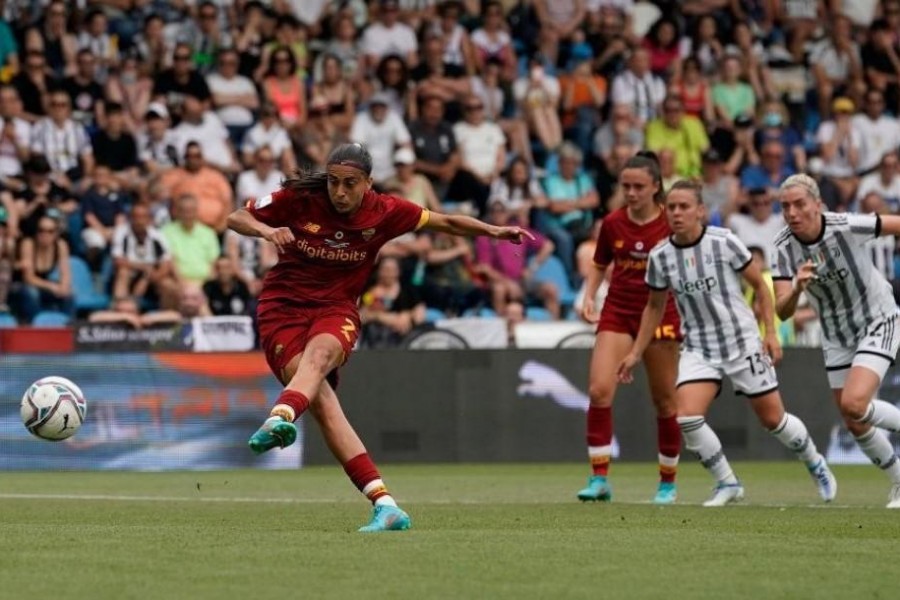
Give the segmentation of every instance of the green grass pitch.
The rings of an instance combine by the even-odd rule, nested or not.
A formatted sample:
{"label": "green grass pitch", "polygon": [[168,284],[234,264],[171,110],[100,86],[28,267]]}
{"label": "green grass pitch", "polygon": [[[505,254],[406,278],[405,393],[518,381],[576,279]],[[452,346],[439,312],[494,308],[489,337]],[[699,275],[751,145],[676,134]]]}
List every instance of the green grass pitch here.
{"label": "green grass pitch", "polygon": [[681,466],[679,505],[659,508],[647,503],[655,487],[655,465],[615,464],[612,471],[613,504],[580,504],[573,496],[585,481],[587,467],[575,464],[382,466],[388,486],[413,517],[411,532],[361,535],[354,530],[368,520],[369,508],[337,467],[310,468],[297,472],[236,471],[192,473],[0,473],[0,599],[123,599],[408,598],[547,598],[718,598],[895,598],[900,577],[900,511],[884,510],[889,482],[872,466],[838,467],[839,495],[834,505],[822,506],[802,465],[789,463],[737,463],[748,493],[743,505],[708,510],[697,506],[709,494],[711,482],[695,463]]}

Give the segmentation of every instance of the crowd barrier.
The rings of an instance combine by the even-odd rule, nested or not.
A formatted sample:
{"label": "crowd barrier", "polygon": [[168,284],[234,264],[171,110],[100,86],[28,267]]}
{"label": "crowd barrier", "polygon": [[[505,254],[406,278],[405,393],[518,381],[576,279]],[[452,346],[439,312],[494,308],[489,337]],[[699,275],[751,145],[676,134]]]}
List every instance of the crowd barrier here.
{"label": "crowd barrier", "polygon": [[[129,470],[212,469],[237,467],[297,468],[304,464],[333,463],[317,429],[303,423],[300,441],[289,449],[272,451],[260,457],[250,454],[245,442],[263,418],[280,389],[259,353],[198,354],[189,352],[136,353],[10,354],[0,356],[0,469],[122,469]],[[358,351],[342,371],[339,392],[345,411],[379,462],[585,461],[584,430],[589,351],[582,349],[420,351],[396,350]],[[789,348],[778,371],[787,408],[806,421],[814,438],[834,462],[866,462],[841,426],[826,381],[820,351]],[[66,442],[52,443],[32,438],[20,423],[19,400],[29,383],[48,374],[68,377],[82,386],[89,403],[87,420],[79,433]],[[732,459],[777,460],[792,456],[757,424],[745,397],[734,395],[727,383],[708,416]],[[614,409],[616,452],[622,460],[655,461],[655,420],[642,370],[634,384],[620,387]],[[900,370],[890,371],[881,396],[889,400],[900,396]]]}

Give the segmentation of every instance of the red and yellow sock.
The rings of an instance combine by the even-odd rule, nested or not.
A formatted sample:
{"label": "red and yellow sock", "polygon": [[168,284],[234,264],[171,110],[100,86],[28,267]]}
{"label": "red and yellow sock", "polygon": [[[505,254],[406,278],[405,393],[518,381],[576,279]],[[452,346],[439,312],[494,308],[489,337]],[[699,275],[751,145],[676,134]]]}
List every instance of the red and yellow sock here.
{"label": "red and yellow sock", "polygon": [[396,507],[396,503],[388,492],[386,487],[368,453],[363,453],[352,458],[343,465],[345,472],[357,488],[374,504],[385,504]]}
{"label": "red and yellow sock", "polygon": [[308,409],[310,402],[308,398],[302,393],[294,390],[284,389],[270,412],[270,416],[279,416],[289,422],[295,422]]}
{"label": "red and yellow sock", "polygon": [[607,476],[612,453],[612,407],[601,407],[589,406],[587,414],[587,437],[588,453],[593,475]]}
{"label": "red and yellow sock", "polygon": [[661,482],[674,482],[677,472],[681,443],[681,435],[676,416],[657,418],[658,432],[658,444],[659,452],[658,456],[660,479]]}

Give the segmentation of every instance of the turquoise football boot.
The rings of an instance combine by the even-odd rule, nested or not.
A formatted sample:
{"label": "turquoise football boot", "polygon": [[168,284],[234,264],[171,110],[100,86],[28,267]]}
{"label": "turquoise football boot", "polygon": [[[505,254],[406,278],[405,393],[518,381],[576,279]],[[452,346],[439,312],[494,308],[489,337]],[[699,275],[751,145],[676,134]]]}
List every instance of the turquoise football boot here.
{"label": "turquoise football boot", "polygon": [[595,501],[608,502],[612,500],[612,492],[611,487],[607,480],[606,476],[594,475],[588,478],[588,486],[577,493],[578,499],[582,501]]}
{"label": "turquoise football boot", "polygon": [[657,492],[653,499],[652,503],[659,505],[666,505],[675,503],[677,496],[677,488],[675,482],[660,482]]}
{"label": "turquoise football boot", "polygon": [[281,416],[272,416],[266,420],[263,424],[250,438],[248,444],[251,450],[257,454],[261,454],[269,450],[277,447],[284,448],[294,443],[297,437],[297,427],[292,423],[285,421]]}
{"label": "turquoise football boot", "polygon": [[368,524],[358,529],[359,532],[370,532],[399,531],[408,530],[411,526],[411,521],[409,515],[404,511],[398,507],[385,505],[376,505],[373,510],[372,520]]}

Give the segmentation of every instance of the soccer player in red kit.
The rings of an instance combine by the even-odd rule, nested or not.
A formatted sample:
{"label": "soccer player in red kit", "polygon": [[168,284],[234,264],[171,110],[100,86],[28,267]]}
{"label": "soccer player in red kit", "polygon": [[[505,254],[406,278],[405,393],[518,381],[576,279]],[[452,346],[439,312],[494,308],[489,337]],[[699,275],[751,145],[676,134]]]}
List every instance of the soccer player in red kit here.
{"label": "soccer player in red kit", "polygon": [[372,157],[361,144],[343,144],[330,153],[324,173],[299,174],[284,181],[278,192],[252,200],[229,216],[228,227],[241,234],[263,238],[273,243],[280,253],[280,262],[267,273],[259,298],[258,323],[261,342],[269,366],[285,387],[263,425],[248,441],[252,451],[259,453],[293,444],[298,433],[294,422],[308,409],[318,423],[327,444],[354,484],[375,505],[371,522],[359,531],[403,530],[410,528],[410,519],[389,494],[364,445],[344,415],[335,392],[338,368],[347,361],[361,329],[357,301],[374,267],[379,249],[389,240],[405,233],[422,229],[469,236],[487,236],[519,244],[528,233],[518,227],[497,227],[466,216],[437,214],[400,198],[371,191]]}
{"label": "soccer player in red kit", "polygon": [[[600,230],[594,260],[596,268],[587,278],[582,317],[589,322],[597,322],[595,295],[609,264],[614,265],[610,287],[600,315],[590,369],[589,393],[590,401],[587,416],[587,442],[592,471],[587,487],[577,493],[580,500],[609,501],[612,497],[612,490],[607,477],[612,453],[612,403],[618,385],[617,366],[628,353],[639,331],[643,309],[649,294],[645,281],[648,256],[652,247],[672,234],[661,203],[664,197],[658,161],[653,153],[645,152],[629,159],[620,174],[619,183],[627,205],[605,217]],[[658,448],[660,482],[653,502],[670,505],[676,498],[675,478],[681,442],[674,396],[681,333],[679,318],[673,299],[669,295],[664,317],[655,335],[655,340],[644,353],[651,397],[657,414]]]}

